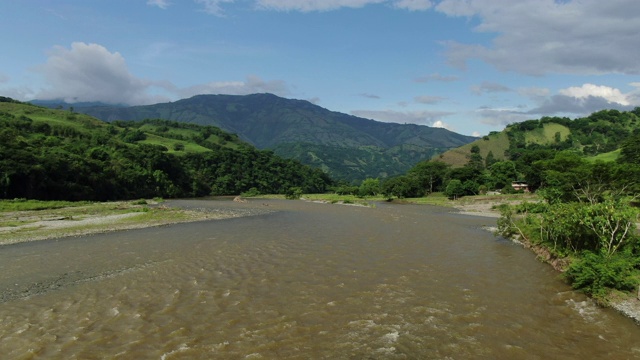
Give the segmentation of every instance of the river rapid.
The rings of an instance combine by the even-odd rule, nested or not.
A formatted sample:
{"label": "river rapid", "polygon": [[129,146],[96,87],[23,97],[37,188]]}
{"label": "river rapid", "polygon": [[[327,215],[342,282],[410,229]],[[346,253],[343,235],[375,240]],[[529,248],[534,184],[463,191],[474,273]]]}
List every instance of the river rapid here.
{"label": "river rapid", "polygon": [[169,204],[188,208],[235,209],[252,212],[254,216],[182,224],[4,246],[0,248],[0,359],[472,359],[640,359],[640,327],[611,309],[597,308],[588,298],[571,290],[548,265],[538,262],[532,253],[481,228],[496,223],[494,219],[448,213],[448,209],[426,206],[379,204],[374,208],[278,200],[253,200],[246,204],[215,200],[178,200]]}

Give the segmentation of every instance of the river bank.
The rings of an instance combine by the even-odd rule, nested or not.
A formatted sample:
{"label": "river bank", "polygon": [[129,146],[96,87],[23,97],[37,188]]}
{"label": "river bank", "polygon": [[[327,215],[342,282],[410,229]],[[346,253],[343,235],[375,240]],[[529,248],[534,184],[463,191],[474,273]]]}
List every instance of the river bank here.
{"label": "river bank", "polygon": [[0,212],[0,246],[25,242],[45,240],[75,236],[81,236],[115,231],[137,229],[189,222],[225,219],[251,215],[257,212],[249,209],[231,209],[223,207],[215,208],[194,208],[184,209],[151,200],[124,201],[86,204],[53,209]]}

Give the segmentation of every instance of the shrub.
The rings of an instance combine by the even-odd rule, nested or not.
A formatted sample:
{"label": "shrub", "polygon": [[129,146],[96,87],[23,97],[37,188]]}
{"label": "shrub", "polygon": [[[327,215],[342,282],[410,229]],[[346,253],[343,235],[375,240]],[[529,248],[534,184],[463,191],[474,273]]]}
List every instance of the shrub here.
{"label": "shrub", "polygon": [[298,199],[302,196],[303,192],[301,188],[299,187],[292,187],[288,189],[285,194],[286,199],[288,199],[293,200]]}
{"label": "shrub", "polygon": [[608,292],[608,288],[624,291],[634,290],[638,283],[637,277],[634,271],[634,267],[638,264],[638,259],[625,253],[618,253],[612,256],[607,256],[588,251],[584,251],[579,259],[571,263],[568,269],[565,273],[566,278],[571,282],[573,288],[581,290],[601,301],[602,301]]}

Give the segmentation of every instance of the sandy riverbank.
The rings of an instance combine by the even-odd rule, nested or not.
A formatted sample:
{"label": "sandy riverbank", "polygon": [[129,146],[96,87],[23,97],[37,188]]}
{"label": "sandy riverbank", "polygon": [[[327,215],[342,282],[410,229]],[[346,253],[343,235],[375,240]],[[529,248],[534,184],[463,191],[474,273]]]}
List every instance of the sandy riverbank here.
{"label": "sandy riverbank", "polygon": [[184,209],[164,204],[150,203],[142,205],[124,201],[122,202],[99,203],[60,209],[6,212],[0,213],[0,245],[6,245],[25,242],[44,240],[74,236],[79,236],[123,230],[136,229],[180,223],[209,220],[224,219],[251,215],[255,212],[248,209],[231,209],[226,207],[202,209],[195,208]]}

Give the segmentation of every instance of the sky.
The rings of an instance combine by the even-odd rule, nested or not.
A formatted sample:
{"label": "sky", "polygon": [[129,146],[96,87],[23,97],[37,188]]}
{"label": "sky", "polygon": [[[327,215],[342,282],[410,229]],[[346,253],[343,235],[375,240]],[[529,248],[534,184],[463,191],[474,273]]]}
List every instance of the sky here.
{"label": "sky", "polygon": [[23,101],[61,99],[71,103],[93,101],[131,105],[144,105],[178,100],[201,94],[233,94],[272,93],[286,98],[306,100],[328,109],[379,121],[443,127],[461,134],[479,136],[503,129],[507,124],[546,116],[579,117],[604,109],[631,110],[640,105],[640,0],[145,0],[0,0],[0,95]]}

